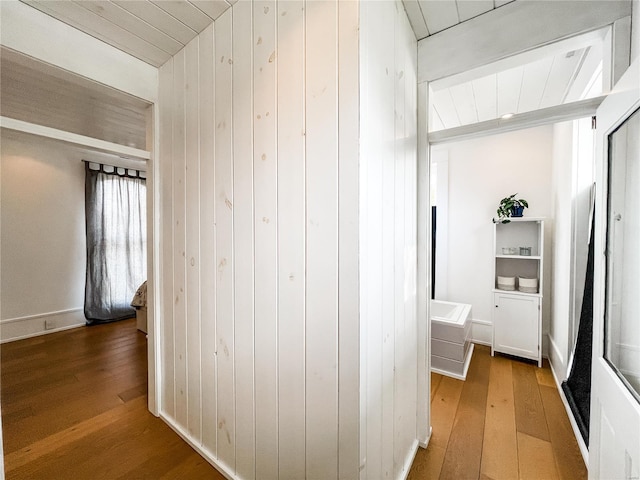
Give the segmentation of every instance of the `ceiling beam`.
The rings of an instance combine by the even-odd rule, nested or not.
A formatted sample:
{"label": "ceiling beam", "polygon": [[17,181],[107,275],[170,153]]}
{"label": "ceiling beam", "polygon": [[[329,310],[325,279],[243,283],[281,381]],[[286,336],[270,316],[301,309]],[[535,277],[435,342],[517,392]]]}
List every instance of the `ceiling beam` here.
{"label": "ceiling beam", "polygon": [[138,149],[94,138],[52,128],[6,117],[0,115],[0,128],[16,131],[51,139],[96,150],[107,153],[134,159],[148,160],[152,157],[149,151]]}
{"label": "ceiling beam", "polygon": [[627,0],[577,2],[570,0],[537,0],[533,1],[516,1],[418,41],[418,82],[429,82],[467,71],[563,39],[611,25],[617,20],[631,15],[631,2]]}
{"label": "ceiling beam", "polygon": [[598,97],[561,105],[555,106],[515,115],[508,119],[496,119],[428,133],[429,145],[434,145],[442,143],[465,140],[473,138],[502,133],[572,120],[595,115],[597,108],[607,96]]}

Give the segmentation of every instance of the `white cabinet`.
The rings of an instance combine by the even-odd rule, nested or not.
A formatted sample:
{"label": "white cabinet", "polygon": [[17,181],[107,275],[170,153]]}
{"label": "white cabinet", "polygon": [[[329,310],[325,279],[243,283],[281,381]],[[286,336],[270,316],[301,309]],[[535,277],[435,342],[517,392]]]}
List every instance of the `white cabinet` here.
{"label": "white cabinet", "polygon": [[540,326],[541,298],[536,296],[513,293],[494,293],[493,329],[494,329],[492,353],[496,351],[539,361],[541,367],[540,346]]}
{"label": "white cabinet", "polygon": [[541,345],[542,302],[544,234],[544,221],[540,218],[517,218],[506,224],[496,223],[494,230],[494,251],[493,330],[492,353],[500,352],[535,360],[542,366]]}

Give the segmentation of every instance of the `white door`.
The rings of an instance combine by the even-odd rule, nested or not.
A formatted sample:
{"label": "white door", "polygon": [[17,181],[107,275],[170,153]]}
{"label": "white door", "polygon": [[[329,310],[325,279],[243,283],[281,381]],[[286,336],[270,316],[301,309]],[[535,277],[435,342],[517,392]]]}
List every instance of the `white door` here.
{"label": "white door", "polygon": [[640,479],[640,60],[636,60],[597,111],[597,135],[598,149],[594,292],[594,320],[589,450],[589,479]]}

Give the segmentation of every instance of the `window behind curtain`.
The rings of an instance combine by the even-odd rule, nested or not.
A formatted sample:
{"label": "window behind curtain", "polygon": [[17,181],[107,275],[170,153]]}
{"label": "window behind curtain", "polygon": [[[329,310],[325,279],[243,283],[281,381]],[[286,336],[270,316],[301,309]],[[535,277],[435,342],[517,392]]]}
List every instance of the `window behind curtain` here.
{"label": "window behind curtain", "polygon": [[87,265],[84,312],[88,324],[103,323],[120,320],[134,316],[135,312],[130,303],[137,289],[146,279],[146,182],[139,171],[111,167],[100,165],[94,169],[86,162],[85,193],[87,248]]}

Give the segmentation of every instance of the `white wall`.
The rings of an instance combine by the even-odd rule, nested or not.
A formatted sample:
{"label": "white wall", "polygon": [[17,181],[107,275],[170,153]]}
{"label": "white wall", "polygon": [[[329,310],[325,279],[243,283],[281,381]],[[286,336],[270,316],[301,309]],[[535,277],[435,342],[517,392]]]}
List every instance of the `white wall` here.
{"label": "white wall", "polygon": [[[494,285],[492,261],[493,225],[491,220],[496,214],[496,208],[501,198],[517,192],[518,196],[528,200],[530,206],[524,213],[525,217],[543,217],[552,220],[552,169],[553,127],[549,125],[433,147],[433,157],[448,156],[448,207],[447,298],[440,299],[471,304],[474,324],[472,334],[475,342],[491,344],[492,290]],[[550,315],[549,248],[553,222],[545,221],[545,257],[543,303],[543,333],[548,329]],[[436,271],[436,286],[441,279],[442,271]],[[446,150],[446,155],[436,152]]]}
{"label": "white wall", "polygon": [[360,244],[361,372],[361,477],[373,480],[406,477],[417,446],[416,415],[417,401],[427,402],[428,398],[417,399],[418,329],[416,313],[417,171],[417,128],[416,41],[400,2],[362,2],[361,7],[360,43],[361,73]]}
{"label": "white wall", "polygon": [[84,323],[83,313],[86,251],[84,204],[84,165],[81,161],[82,155],[78,150],[33,136],[2,130],[1,143],[1,244],[2,258],[0,300],[1,327],[0,338],[4,341],[44,332],[46,320],[50,331]]}
{"label": "white wall", "polygon": [[546,300],[550,303],[551,311],[551,316],[549,328],[549,358],[559,374],[564,374],[568,360],[569,329],[572,295],[571,275],[572,259],[572,234],[573,224],[572,207],[574,192],[574,172],[573,157],[574,127],[573,122],[569,121],[553,125],[552,192],[554,227],[550,263],[552,275],[551,289],[552,295]]}
{"label": "white wall", "polygon": [[591,117],[554,125],[553,174],[553,188],[554,234],[551,245],[552,252],[551,263],[551,321],[549,329],[549,359],[556,375],[562,381],[568,374],[568,368],[577,333],[581,311],[587,264],[589,227],[589,215],[591,207],[592,186],[594,181],[593,134],[591,127]]}
{"label": "white wall", "polygon": [[359,337],[358,302],[358,4],[354,2],[265,2],[238,2],[160,70],[161,161],[163,334],[161,415],[232,478],[356,478],[358,474]]}
{"label": "white wall", "polygon": [[[163,320],[163,386],[161,412],[165,419],[223,471],[235,478],[401,478],[407,471],[417,446],[416,417],[417,402],[416,243],[416,43],[400,2],[238,2],[160,70]],[[362,279],[369,269],[379,272],[366,283]]]}

